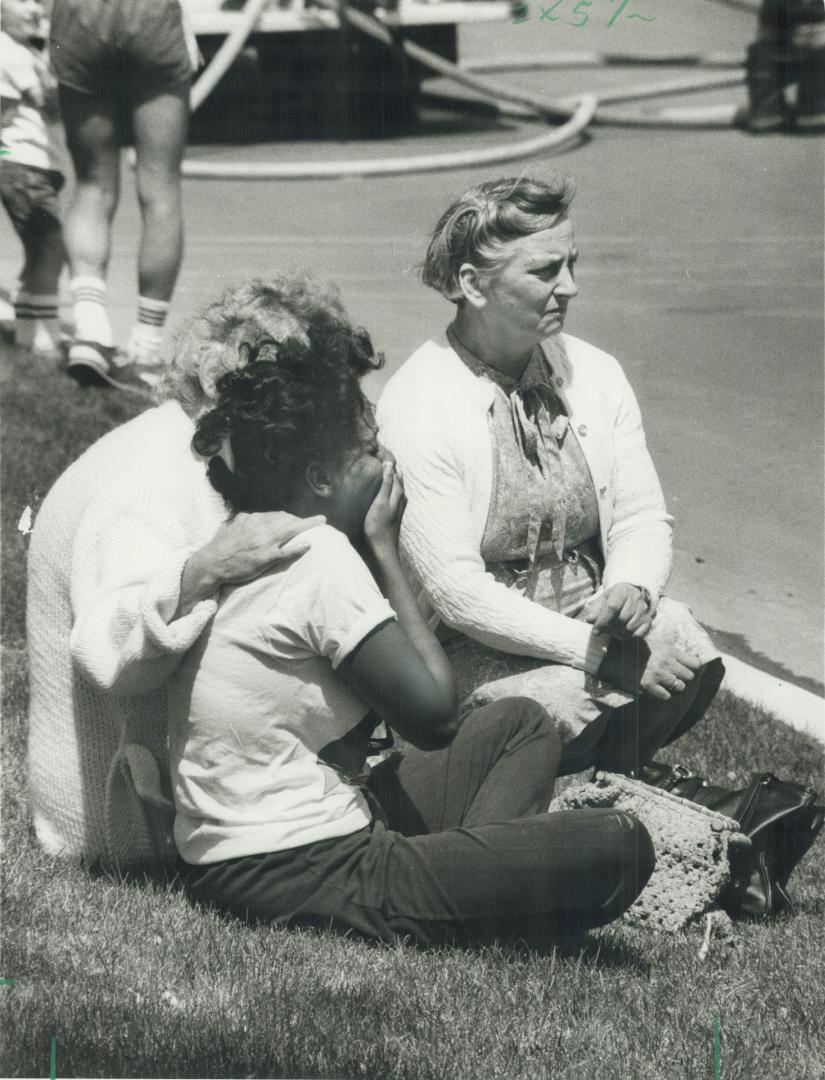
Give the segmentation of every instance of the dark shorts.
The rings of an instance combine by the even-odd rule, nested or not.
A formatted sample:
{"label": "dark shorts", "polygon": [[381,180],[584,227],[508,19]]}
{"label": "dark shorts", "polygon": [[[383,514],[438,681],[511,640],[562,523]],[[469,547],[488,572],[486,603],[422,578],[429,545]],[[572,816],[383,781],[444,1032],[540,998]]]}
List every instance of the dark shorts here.
{"label": "dark shorts", "polygon": [[61,173],[0,159],[0,198],[18,234],[25,244],[33,240],[43,232],[60,228],[58,194],[65,181]]}
{"label": "dark shorts", "polygon": [[192,68],[183,28],[181,7],[178,0],[54,0],[51,17],[50,58],[59,82],[75,91],[113,100],[125,100],[133,105],[182,86],[191,80]]}

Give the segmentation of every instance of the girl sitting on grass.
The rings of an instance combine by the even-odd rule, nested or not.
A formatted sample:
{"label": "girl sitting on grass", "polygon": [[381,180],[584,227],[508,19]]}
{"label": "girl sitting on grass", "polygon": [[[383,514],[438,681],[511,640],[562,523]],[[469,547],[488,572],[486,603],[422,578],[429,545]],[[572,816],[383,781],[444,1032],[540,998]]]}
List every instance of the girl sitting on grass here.
{"label": "girl sitting on grass", "polygon": [[[331,316],[313,321],[307,343],[250,342],[246,366],[221,377],[216,407],[199,419],[192,446],[210,459],[209,478],[236,514],[282,509],[301,516],[324,514],[327,522],[303,534],[309,550],[252,581],[225,589],[214,621],[182,664],[171,685],[171,743],[178,849],[189,867],[189,896],[255,922],[323,927],[388,941],[404,936],[426,945],[522,941],[539,949],[615,919],[635,900],[651,874],[655,856],[645,827],[629,814],[607,809],[547,814],[560,756],[559,739],[543,707],[524,698],[501,699],[458,720],[453,676],[441,647],[421,616],[398,560],[398,532],[404,509],[402,482],[391,461],[383,459],[359,377],[380,365],[367,334]],[[373,731],[382,720],[411,745],[371,769],[365,766]]]}

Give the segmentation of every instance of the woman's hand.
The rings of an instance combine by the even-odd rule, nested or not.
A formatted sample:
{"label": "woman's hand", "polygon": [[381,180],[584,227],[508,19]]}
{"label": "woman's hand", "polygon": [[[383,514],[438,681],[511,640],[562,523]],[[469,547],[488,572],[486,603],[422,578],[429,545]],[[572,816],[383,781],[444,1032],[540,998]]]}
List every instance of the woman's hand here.
{"label": "woman's hand", "polygon": [[657,646],[652,651],[644,641],[613,638],[598,671],[600,677],[629,693],[643,692],[660,700],[669,700],[672,694],[682,692],[701,666],[700,662],[678,648]]}
{"label": "woman's hand", "polygon": [[644,668],[639,684],[640,690],[660,700],[668,701],[672,694],[684,691],[687,683],[693,680],[695,671],[702,665],[679,650],[672,649],[652,651]]}
{"label": "woman's hand", "polygon": [[599,597],[586,606],[580,617],[585,621],[592,624],[596,634],[631,635],[636,638],[644,638],[652,627],[652,618],[648,599],[643,589],[628,583],[617,583],[609,588]]}
{"label": "woman's hand", "polygon": [[242,583],[256,578],[281,561],[299,556],[307,550],[310,542],[299,534],[325,523],[325,516],[301,518],[283,511],[253,513],[240,513],[220,525],[210,541],[191,555],[185,565],[181,582],[180,598],[175,617],[179,618],[191,611],[195,604],[216,592],[222,585]]}
{"label": "woman's hand", "polygon": [[406,503],[402,482],[393,461],[384,461],[382,465],[383,474],[381,486],[367,512],[364,522],[364,534],[370,551],[376,556],[397,553],[400,527]]}

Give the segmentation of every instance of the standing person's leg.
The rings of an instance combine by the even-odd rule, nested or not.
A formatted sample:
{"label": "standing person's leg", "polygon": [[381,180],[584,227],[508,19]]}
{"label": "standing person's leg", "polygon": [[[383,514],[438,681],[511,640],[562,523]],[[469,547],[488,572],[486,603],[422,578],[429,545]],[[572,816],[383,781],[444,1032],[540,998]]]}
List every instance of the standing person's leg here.
{"label": "standing person's leg", "polygon": [[797,4],[792,5],[791,20],[791,36],[795,77],[798,81],[798,95],[795,120],[796,129],[802,132],[821,133],[825,128],[825,8],[814,0],[797,0]]}
{"label": "standing person's leg", "polygon": [[[136,155],[136,186],[142,221],[141,239],[138,260],[139,302],[138,321],[129,340],[128,351],[132,361],[147,368],[159,365],[162,331],[181,264],[183,249],[183,221],[181,179],[181,165],[186,143],[189,114],[189,82],[153,96],[135,106],[133,113],[133,126]],[[143,377],[150,382],[153,372],[143,370]]]}
{"label": "standing person's leg", "polygon": [[408,836],[438,832],[457,826],[471,827],[498,821],[508,821],[544,812],[549,804],[559,763],[560,745],[556,730],[544,707],[527,698],[509,698],[493,702],[466,715],[454,741],[444,750],[425,752],[408,746],[402,757],[385,761],[374,769],[368,786],[379,802],[388,826]]}
{"label": "standing person's leg", "polygon": [[112,224],[119,200],[120,182],[120,165],[114,100],[79,91],[60,84],[61,111],[68,146],[75,169],[76,184],[73,198],[66,214],[64,236],[71,271],[74,302],[75,341],[70,349],[68,371],[79,381],[93,383],[107,382],[114,345],[112,330],[104,304],[106,277],[110,254]]}
{"label": "standing person's leg", "polygon": [[61,222],[51,208],[43,206],[33,217],[24,239],[26,258],[19,292],[15,303],[18,329],[17,342],[29,346],[36,354],[59,355],[60,331],[58,313],[58,284],[65,258],[65,252]]}
{"label": "standing person's leg", "polygon": [[[817,47],[801,50],[797,66],[799,84],[797,108],[795,123],[797,130],[808,133],[821,134],[825,129],[825,45]],[[825,43],[825,25],[820,30],[820,39]]]}
{"label": "standing person's leg", "polygon": [[56,296],[61,271],[65,261],[65,250],[61,223],[55,212],[43,210],[33,221],[30,233],[26,238],[26,261],[20,283],[32,294]]}
{"label": "standing person's leg", "polygon": [[17,344],[42,354],[56,354],[59,345],[58,302],[58,283],[64,260],[64,252],[57,197],[62,181],[61,174],[5,161],[0,166],[0,197],[22,242],[24,250],[24,264],[15,301],[15,339]]}
{"label": "standing person's leg", "polygon": [[787,63],[790,58],[788,26],[788,0],[763,0],[759,14],[759,27],[756,41],[749,46],[746,57],[746,82],[750,106],[739,115],[740,124],[754,134],[769,133],[782,130],[788,121],[788,110],[784,92],[787,81]]}

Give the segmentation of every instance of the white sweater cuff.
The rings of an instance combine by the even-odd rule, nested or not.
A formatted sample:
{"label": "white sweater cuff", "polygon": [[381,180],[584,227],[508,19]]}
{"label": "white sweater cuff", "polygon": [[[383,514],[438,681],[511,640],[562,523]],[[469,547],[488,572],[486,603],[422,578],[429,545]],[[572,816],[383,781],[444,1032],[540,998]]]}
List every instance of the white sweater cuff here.
{"label": "white sweater cuff", "polygon": [[582,659],[581,669],[590,674],[596,675],[607,651],[609,643],[609,638],[596,635],[591,631],[585,652]]}
{"label": "white sweater cuff", "polygon": [[142,615],[147,638],[160,653],[183,653],[192,646],[217,610],[217,597],[208,598],[197,603],[188,614],[175,619],[174,615],[180,600],[181,581],[184,567],[194,549],[187,549],[178,553],[151,582],[144,597]]}

